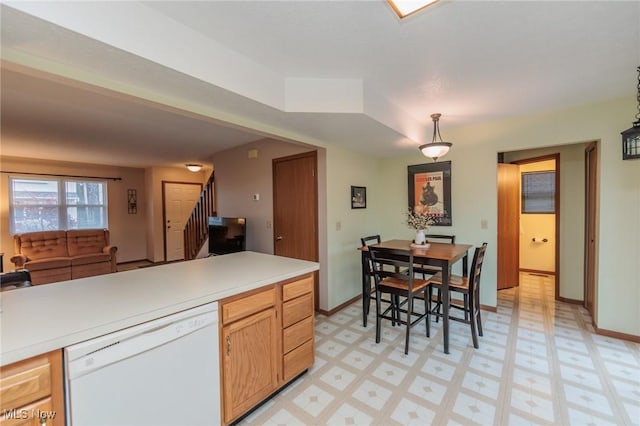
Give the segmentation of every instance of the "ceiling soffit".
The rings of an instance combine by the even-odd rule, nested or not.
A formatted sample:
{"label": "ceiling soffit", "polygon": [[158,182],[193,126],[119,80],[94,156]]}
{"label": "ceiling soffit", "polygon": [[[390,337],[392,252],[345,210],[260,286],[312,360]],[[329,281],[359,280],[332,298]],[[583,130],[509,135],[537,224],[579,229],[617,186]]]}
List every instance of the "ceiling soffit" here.
{"label": "ceiling soffit", "polygon": [[[287,113],[349,113],[364,114],[414,142],[424,139],[424,123],[377,91],[363,79],[321,78],[302,78],[286,77],[236,52],[143,4],[136,2],[6,2],[10,7],[160,65],[199,80]],[[29,66],[34,66],[21,51],[20,44],[10,45],[5,42],[3,49],[3,58]],[[99,68],[84,76],[87,83],[100,86],[104,84],[103,71]],[[85,53],[69,59],[75,63],[89,60],[88,68],[92,67],[91,61],[102,60]],[[184,46],[184,40],[189,40],[189,47]],[[127,76],[122,76],[121,81],[126,81]],[[66,54],[74,56],[70,49]]]}

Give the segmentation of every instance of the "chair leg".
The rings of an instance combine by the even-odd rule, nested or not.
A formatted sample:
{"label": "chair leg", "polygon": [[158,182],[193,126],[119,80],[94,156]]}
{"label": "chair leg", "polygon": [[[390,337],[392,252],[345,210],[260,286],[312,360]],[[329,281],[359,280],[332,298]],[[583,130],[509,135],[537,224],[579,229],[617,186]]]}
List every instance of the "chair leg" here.
{"label": "chair leg", "polygon": [[476,294],[474,298],[476,310],[477,320],[477,328],[479,336],[483,336],[482,324],[481,315],[481,310],[479,300],[479,294]]}
{"label": "chair leg", "polygon": [[[441,291],[438,287],[437,292],[437,300],[435,309],[437,313],[440,313],[440,309],[442,305]],[[440,316],[436,315],[436,323],[439,322],[439,317]]]}
{"label": "chair leg", "polygon": [[465,293],[464,298],[464,302],[465,320],[469,319],[470,314],[471,318],[469,322],[471,329],[472,339],[474,348],[477,349],[479,348],[478,342],[478,338],[476,332],[476,327],[475,316],[473,312],[474,308],[475,302],[474,298],[469,298]]}
{"label": "chair leg", "polygon": [[463,294],[464,302],[465,307],[467,307],[464,311],[464,317],[465,321],[468,321],[469,319],[470,312],[471,312],[469,308],[469,304],[468,300],[469,298],[467,294]]}
{"label": "chair leg", "polygon": [[376,343],[380,343],[381,325],[381,296],[380,291],[376,291]]}
{"label": "chair leg", "polygon": [[481,310],[479,304],[479,302],[476,302],[476,306],[477,324],[477,328],[479,336],[483,336],[482,324],[481,315]]}
{"label": "chair leg", "polygon": [[413,297],[410,293],[408,296],[407,305],[406,323],[405,340],[405,350],[404,352],[406,356],[408,353],[410,336],[411,318],[411,314],[413,311]]}
{"label": "chair leg", "polygon": [[426,321],[426,333],[427,337],[430,337],[430,318],[432,314],[431,308],[432,300],[432,288],[433,287],[429,286],[425,290],[425,294],[426,314],[427,312]]}
{"label": "chair leg", "polygon": [[367,327],[367,323],[368,315],[370,310],[371,296],[371,288],[369,284],[369,288],[364,291],[364,297],[363,295],[364,300],[363,305],[363,327]]}
{"label": "chair leg", "polygon": [[430,337],[430,314],[427,303],[427,289],[424,289],[423,292],[424,307],[426,315],[426,320],[425,318],[426,324],[426,337]]}

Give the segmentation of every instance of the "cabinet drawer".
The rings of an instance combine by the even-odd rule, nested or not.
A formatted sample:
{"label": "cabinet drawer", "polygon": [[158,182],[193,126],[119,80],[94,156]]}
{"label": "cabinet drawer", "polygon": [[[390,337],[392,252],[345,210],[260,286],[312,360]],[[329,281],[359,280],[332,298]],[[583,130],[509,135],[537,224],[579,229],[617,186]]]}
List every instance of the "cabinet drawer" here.
{"label": "cabinet drawer", "polygon": [[300,297],[288,301],[283,304],[283,329],[305,318],[313,315],[313,296],[311,292]]}
{"label": "cabinet drawer", "polygon": [[276,290],[274,286],[270,288],[251,295],[246,296],[242,295],[241,298],[234,298],[228,302],[221,302],[222,321],[224,325],[233,321],[237,320],[275,305],[276,301]]}
{"label": "cabinet drawer", "polygon": [[51,367],[47,355],[43,355],[38,357],[14,364],[2,369],[2,375],[0,379],[0,410],[5,410],[18,408],[48,396],[52,394],[51,379]]}
{"label": "cabinet drawer", "polygon": [[286,381],[294,377],[312,365],[314,360],[314,349],[313,340],[310,340],[293,350],[284,356],[284,380]]}
{"label": "cabinet drawer", "polygon": [[283,330],[283,353],[287,353],[298,346],[314,337],[314,320],[313,316],[310,316],[305,319],[294,324]]}
{"label": "cabinet drawer", "polygon": [[283,285],[283,301],[287,301],[294,298],[306,293],[310,293],[313,289],[314,282],[313,275],[311,274],[300,279]]}

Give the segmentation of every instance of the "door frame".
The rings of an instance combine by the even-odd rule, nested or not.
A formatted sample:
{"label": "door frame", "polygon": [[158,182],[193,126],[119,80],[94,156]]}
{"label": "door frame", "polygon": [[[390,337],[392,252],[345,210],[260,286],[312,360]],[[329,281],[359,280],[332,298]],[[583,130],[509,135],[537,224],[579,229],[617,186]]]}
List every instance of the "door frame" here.
{"label": "door frame", "polygon": [[162,234],[163,242],[163,256],[164,262],[167,262],[167,244],[166,221],[166,184],[175,184],[198,185],[200,188],[200,192],[202,192],[203,184],[196,182],[170,181],[162,180],[162,224],[163,230]]}
{"label": "door frame", "polygon": [[[597,322],[596,313],[597,302],[596,281],[596,264],[597,254],[595,248],[597,244],[597,222],[598,212],[597,208],[598,184],[598,142],[594,141],[585,147],[585,202],[584,223],[585,227],[584,236],[584,300],[583,305],[591,315],[593,325],[596,326]],[[591,309],[589,309],[589,295],[592,294]],[[590,244],[590,237],[593,237],[593,244]],[[593,180],[590,179],[593,172]]]}
{"label": "door frame", "polygon": [[[560,154],[558,153],[539,156],[513,161],[509,164],[515,164],[519,165],[544,161],[555,160],[555,192],[554,196],[555,210],[555,233],[554,237],[555,241],[554,253],[555,271],[555,284],[555,300],[564,300],[560,296],[559,286],[560,268],[560,202]],[[573,302],[569,300],[565,300],[563,301]]]}

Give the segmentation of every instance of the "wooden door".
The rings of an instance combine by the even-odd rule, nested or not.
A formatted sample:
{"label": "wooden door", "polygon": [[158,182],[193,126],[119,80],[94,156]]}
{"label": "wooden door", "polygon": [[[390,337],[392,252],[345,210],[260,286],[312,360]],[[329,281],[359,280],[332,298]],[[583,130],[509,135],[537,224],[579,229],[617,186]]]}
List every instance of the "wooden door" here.
{"label": "wooden door", "polygon": [[228,423],[258,403],[275,390],[278,385],[279,352],[278,347],[280,340],[275,308],[271,308],[235,322],[222,328],[221,340],[223,364],[223,382],[224,422]]}
{"label": "wooden door", "polygon": [[497,251],[498,265],[497,286],[498,290],[513,287],[519,285],[519,251],[520,213],[519,201],[520,193],[520,170],[519,165],[499,163],[498,168],[498,245]]}
{"label": "wooden door", "polygon": [[[316,151],[277,159],[273,159],[274,245],[274,254],[287,257],[313,261],[318,261],[317,188],[317,156]],[[318,279],[316,272],[315,283],[315,290],[316,299],[314,303],[317,310]]]}
{"label": "wooden door", "polygon": [[595,303],[596,299],[595,292],[596,232],[596,224],[597,208],[596,204],[597,182],[597,146],[595,142],[587,147],[585,151],[585,244],[584,267],[584,305],[591,315],[594,322],[596,321],[595,314]]}
{"label": "wooden door", "polygon": [[165,235],[165,261],[184,260],[184,231],[185,225],[200,195],[202,188],[202,184],[188,183],[163,182],[164,215]]}

